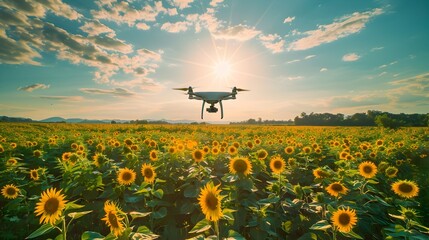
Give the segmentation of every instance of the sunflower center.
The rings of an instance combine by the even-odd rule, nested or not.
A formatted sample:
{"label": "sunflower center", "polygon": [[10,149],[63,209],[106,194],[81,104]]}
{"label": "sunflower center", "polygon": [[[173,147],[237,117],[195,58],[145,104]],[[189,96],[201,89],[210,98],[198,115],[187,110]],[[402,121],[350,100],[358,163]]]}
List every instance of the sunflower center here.
{"label": "sunflower center", "polygon": [[282,162],[280,161],[275,161],[274,164],[274,168],[277,169],[281,169],[282,167]]}
{"label": "sunflower center", "polygon": [[153,159],[157,158],[157,156],[155,152],[153,152],[152,151],[151,156]]}
{"label": "sunflower center", "polygon": [[349,224],[351,219],[348,213],[341,213],[339,216],[338,220],[341,225],[347,225]]}
{"label": "sunflower center", "polygon": [[16,194],[16,192],[15,188],[11,187],[7,188],[6,191],[7,195],[12,196]]}
{"label": "sunflower center", "polygon": [[336,192],[340,192],[343,191],[343,186],[341,184],[335,183],[331,185],[331,189]]}
{"label": "sunflower center", "polygon": [[132,174],[128,172],[124,172],[122,176],[122,178],[124,181],[128,181],[131,180],[132,176]]}
{"label": "sunflower center", "polygon": [[363,171],[368,174],[372,173],[373,171],[372,167],[368,165],[367,165],[363,167]]}
{"label": "sunflower center", "polygon": [[258,154],[258,158],[262,158],[261,159],[266,157],[266,153],[263,151]]}
{"label": "sunflower center", "polygon": [[109,212],[108,215],[109,222],[113,228],[118,228],[119,226],[117,218],[115,213],[111,212]]}
{"label": "sunflower center", "polygon": [[37,178],[38,177],[38,173],[36,172],[31,172],[31,176],[34,178]]}
{"label": "sunflower center", "polygon": [[194,153],[195,159],[202,159],[203,156],[201,151],[197,151]]}
{"label": "sunflower center", "polygon": [[236,172],[243,173],[247,170],[247,165],[245,161],[241,159],[239,159],[234,162],[233,167]]}
{"label": "sunflower center", "polygon": [[146,178],[151,178],[153,176],[153,172],[152,169],[148,168],[147,167],[144,171],[144,174]]}
{"label": "sunflower center", "polygon": [[208,193],[205,199],[205,203],[207,207],[208,208],[213,211],[215,211],[217,209],[218,199],[213,193]]}
{"label": "sunflower center", "polygon": [[44,207],[44,211],[50,215],[52,215],[57,211],[59,207],[59,203],[60,203],[58,199],[56,198],[49,198],[45,203]]}
{"label": "sunflower center", "polygon": [[409,193],[413,191],[413,187],[409,184],[405,183],[403,183],[398,186],[398,187],[401,192],[405,193]]}

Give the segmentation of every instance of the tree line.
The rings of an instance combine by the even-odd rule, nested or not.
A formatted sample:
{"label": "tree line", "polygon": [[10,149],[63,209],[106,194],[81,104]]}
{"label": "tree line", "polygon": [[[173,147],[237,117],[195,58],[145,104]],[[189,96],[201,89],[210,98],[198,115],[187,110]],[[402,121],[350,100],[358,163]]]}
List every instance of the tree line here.
{"label": "tree line", "polygon": [[347,116],[340,113],[336,114],[328,113],[313,113],[308,114],[304,112],[294,118],[294,120],[263,120],[259,117],[258,120],[252,118],[241,122],[232,122],[229,124],[245,124],[258,125],[262,124],[273,125],[285,125],[308,126],[380,126],[394,129],[401,127],[420,127],[429,126],[429,114],[407,114],[403,113],[397,114],[373,110],[370,110],[365,113],[357,113]]}
{"label": "tree line", "polygon": [[310,125],[317,126],[381,126],[389,128],[410,127],[420,127],[429,126],[429,114],[407,114],[403,113],[397,114],[386,112],[370,110],[365,113],[356,113],[352,115],[346,116],[343,114],[319,113],[313,113],[307,114],[304,112],[299,116],[295,117],[294,121],[295,125],[302,126],[306,126]]}

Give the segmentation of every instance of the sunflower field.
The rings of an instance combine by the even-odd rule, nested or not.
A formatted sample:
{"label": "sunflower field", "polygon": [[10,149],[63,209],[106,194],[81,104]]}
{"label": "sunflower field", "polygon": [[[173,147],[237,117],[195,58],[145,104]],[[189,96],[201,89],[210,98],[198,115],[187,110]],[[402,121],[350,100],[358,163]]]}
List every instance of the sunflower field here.
{"label": "sunflower field", "polygon": [[76,124],[0,123],[0,239],[429,239],[429,128],[403,128],[398,130],[364,127],[328,127],[193,125]]}

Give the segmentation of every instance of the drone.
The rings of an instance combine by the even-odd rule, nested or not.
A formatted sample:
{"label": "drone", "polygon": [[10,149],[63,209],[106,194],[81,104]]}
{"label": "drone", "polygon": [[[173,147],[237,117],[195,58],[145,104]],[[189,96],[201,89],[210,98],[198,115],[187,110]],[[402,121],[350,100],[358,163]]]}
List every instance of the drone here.
{"label": "drone", "polygon": [[222,102],[223,100],[236,99],[236,94],[241,91],[250,91],[248,90],[234,87],[231,92],[194,92],[192,87],[190,86],[187,88],[172,88],[175,90],[187,91],[186,95],[189,95],[189,99],[203,100],[201,114],[201,119],[203,119],[204,107],[206,102],[210,104],[210,107],[206,108],[206,111],[210,113],[215,113],[219,110],[215,106],[215,104],[219,103],[221,111],[221,119],[223,119],[223,107]]}

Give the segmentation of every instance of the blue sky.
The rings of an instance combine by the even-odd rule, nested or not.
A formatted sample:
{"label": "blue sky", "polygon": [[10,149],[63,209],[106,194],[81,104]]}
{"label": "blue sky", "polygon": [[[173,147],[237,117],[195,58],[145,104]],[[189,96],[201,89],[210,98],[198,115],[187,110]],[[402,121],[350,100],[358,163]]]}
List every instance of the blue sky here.
{"label": "blue sky", "polygon": [[[171,88],[195,86],[195,91],[228,91],[234,86],[252,90],[237,94],[237,99],[224,102],[225,122],[246,120],[250,118],[275,119],[291,119],[303,112],[325,112],[351,114],[371,110],[389,111],[395,113],[427,113],[429,108],[429,2],[424,0],[410,1],[388,0],[367,1],[245,0],[205,0],[128,1],[108,0],[91,1],[81,0],[31,0],[5,0],[0,2],[0,115],[27,117],[38,120],[54,116],[69,118],[77,117],[91,119],[179,119],[200,120],[201,101],[187,99],[186,95]],[[205,121],[220,120],[220,114],[205,113]]]}

